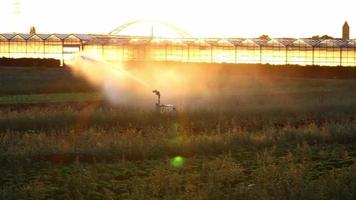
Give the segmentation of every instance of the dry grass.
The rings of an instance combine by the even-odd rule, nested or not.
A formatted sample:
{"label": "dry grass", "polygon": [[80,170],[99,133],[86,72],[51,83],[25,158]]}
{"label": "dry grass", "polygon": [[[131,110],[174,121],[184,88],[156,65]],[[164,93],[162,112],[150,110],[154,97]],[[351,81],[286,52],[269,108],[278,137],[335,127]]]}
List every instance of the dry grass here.
{"label": "dry grass", "polygon": [[[356,94],[352,93],[356,82],[351,80],[294,79],[270,77],[239,76],[230,87],[222,87],[220,96],[209,96],[215,98],[187,98],[182,101],[177,114],[157,114],[150,108],[138,106],[126,106],[112,107],[100,102],[91,102],[33,105],[11,105],[3,106],[0,111],[0,199],[356,199],[356,192]],[[170,160],[176,156],[181,156],[184,160],[182,167],[174,167]],[[199,106],[189,106],[195,102]],[[7,91],[16,91],[12,88]]]}

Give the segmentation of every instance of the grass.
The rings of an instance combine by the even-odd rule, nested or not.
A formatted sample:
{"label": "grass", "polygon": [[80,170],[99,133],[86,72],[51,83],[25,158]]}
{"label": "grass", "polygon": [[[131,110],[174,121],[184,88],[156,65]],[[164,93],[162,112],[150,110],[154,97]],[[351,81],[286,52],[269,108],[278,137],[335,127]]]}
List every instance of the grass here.
{"label": "grass", "polygon": [[89,92],[93,92],[94,88],[92,87],[83,80],[72,75],[68,69],[60,68],[45,68],[23,67],[0,67],[0,96],[17,95],[47,94],[50,93],[68,93]]}
{"label": "grass", "polygon": [[[229,75],[231,83],[226,87],[221,87],[220,80],[213,83],[212,87],[219,87],[219,95],[211,98],[200,97],[188,98],[178,108],[178,113],[157,114],[150,106],[151,101],[145,107],[122,105],[114,107],[100,101],[88,101],[99,97],[96,91],[81,80],[77,80],[73,76],[73,81],[78,83],[76,91],[66,85],[49,93],[44,92],[50,87],[38,83],[47,80],[46,72],[54,77],[69,78],[60,71],[48,71],[36,76],[36,69],[15,71],[7,70],[6,75],[2,74],[0,102],[4,102],[0,110],[0,199],[356,199],[356,94],[352,92],[356,86],[356,80],[308,79],[250,75]],[[31,80],[26,91],[17,91],[18,86],[13,86],[13,80],[18,78]],[[173,159],[178,156],[181,164],[174,164]],[[25,104],[34,102],[47,102],[43,104]],[[79,88],[89,89],[81,92]]]}

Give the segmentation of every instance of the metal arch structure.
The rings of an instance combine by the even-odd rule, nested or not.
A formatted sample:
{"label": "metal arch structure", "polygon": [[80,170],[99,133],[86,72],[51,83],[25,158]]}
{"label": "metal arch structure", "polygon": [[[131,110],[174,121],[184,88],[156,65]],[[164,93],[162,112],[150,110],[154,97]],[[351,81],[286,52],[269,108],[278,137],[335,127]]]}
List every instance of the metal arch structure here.
{"label": "metal arch structure", "polygon": [[160,24],[174,31],[183,38],[192,38],[192,35],[188,33],[180,28],[170,23],[164,21],[158,20],[147,20],[139,19],[141,20],[137,20],[129,22],[125,24],[119,26],[109,33],[111,35],[119,35],[120,32],[128,27],[133,25],[136,24],[147,22],[156,23]]}

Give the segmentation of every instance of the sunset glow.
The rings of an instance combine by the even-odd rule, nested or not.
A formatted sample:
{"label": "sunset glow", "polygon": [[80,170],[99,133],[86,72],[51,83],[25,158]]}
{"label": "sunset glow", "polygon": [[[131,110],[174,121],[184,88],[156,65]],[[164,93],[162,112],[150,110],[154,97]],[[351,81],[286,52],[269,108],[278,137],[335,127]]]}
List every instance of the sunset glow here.
{"label": "sunset glow", "polygon": [[217,199],[272,200],[277,199],[335,199],[356,200],[356,0],[0,0],[0,199],[128,199],[183,199],[194,200]]}
{"label": "sunset glow", "polygon": [[[340,38],[340,27],[346,19],[351,27],[356,26],[353,0],[316,0],[312,1],[302,0],[278,0],[262,1],[258,0],[242,1],[227,0],[215,1],[203,1],[175,0],[171,1],[159,0],[143,1],[145,0],[119,1],[112,0],[90,1],[78,0],[74,1],[66,0],[60,1],[30,0],[0,0],[0,16],[3,20],[0,28],[0,32],[28,32],[29,26],[35,26],[39,32],[56,33],[60,32],[73,33],[108,33],[118,26],[137,19],[153,19],[167,21],[180,27],[195,36],[208,37],[258,37],[263,34],[267,34],[273,37],[310,37],[314,35],[329,35]],[[351,30],[351,38],[356,38],[356,32]],[[146,27],[144,31],[148,33],[150,29]],[[143,32],[138,28],[137,32]]]}
{"label": "sunset glow", "polygon": [[[124,2],[110,0],[94,1],[86,1],[82,0],[74,1],[64,0],[51,3],[41,0],[0,0],[0,15],[4,20],[0,30],[0,56],[15,58],[54,58],[60,60],[62,64],[80,52],[93,58],[113,62],[118,62],[132,60],[139,60],[226,63],[296,64],[301,65],[346,66],[356,66],[354,31],[345,31],[352,37],[341,40],[342,35],[341,28],[346,19],[351,28],[354,22],[351,9],[352,1],[348,0],[342,0],[335,3],[331,1],[290,1],[290,5],[281,0],[261,1],[254,0],[248,1],[237,1],[223,0],[218,3],[213,1],[198,1],[190,2],[186,0],[169,2],[161,0],[145,1],[136,0]],[[327,35],[331,36],[336,40],[316,39],[316,44],[310,37]],[[36,28],[37,35],[26,34],[32,26]],[[267,39],[259,39],[263,34]],[[321,10],[315,15],[316,8]]]}

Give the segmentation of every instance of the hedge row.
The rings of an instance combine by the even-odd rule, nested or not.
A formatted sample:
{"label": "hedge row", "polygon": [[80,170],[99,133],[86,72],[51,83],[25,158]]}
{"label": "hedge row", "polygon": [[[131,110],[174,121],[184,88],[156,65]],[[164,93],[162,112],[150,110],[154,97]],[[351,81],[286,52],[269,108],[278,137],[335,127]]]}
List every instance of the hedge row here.
{"label": "hedge row", "polygon": [[49,58],[43,58],[45,59],[39,58],[0,58],[0,66],[10,66],[29,67],[59,67],[60,65],[60,61],[55,59]]}
{"label": "hedge row", "polygon": [[[225,74],[236,74],[255,75],[264,76],[262,75],[302,78],[315,78],[338,79],[356,79],[356,67],[345,67],[337,66],[339,67],[317,66],[285,65],[256,64],[240,64],[218,63],[193,63],[171,62],[146,62],[143,66],[163,66],[177,68],[190,68],[194,69],[195,67],[204,68],[207,70],[213,70],[218,73]],[[133,67],[136,66],[141,66],[140,62],[128,62],[128,65]]]}

